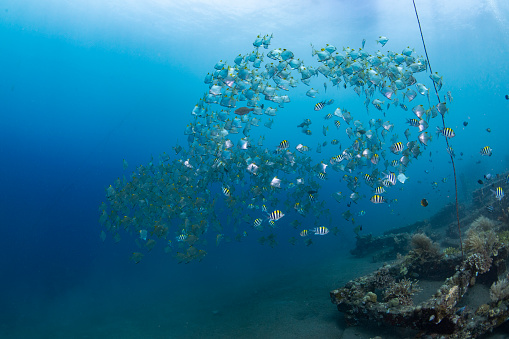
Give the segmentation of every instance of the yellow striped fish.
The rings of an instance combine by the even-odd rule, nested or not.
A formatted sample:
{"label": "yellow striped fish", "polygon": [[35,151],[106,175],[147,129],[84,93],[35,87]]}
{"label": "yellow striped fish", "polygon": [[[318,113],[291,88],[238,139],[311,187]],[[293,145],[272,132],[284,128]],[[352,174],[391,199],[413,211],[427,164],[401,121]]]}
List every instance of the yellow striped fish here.
{"label": "yellow striped fish", "polygon": [[494,194],[496,199],[500,201],[504,196],[504,193],[502,188],[501,187],[497,187],[496,190],[491,190]]}
{"label": "yellow striped fish", "polygon": [[314,234],[317,235],[325,235],[329,233],[329,229],[327,227],[321,226],[313,229]]}
{"label": "yellow striped fish", "polygon": [[492,148],[488,146],[486,146],[481,149],[480,154],[484,156],[491,156],[492,154]]}
{"label": "yellow striped fish", "polygon": [[370,201],[376,204],[384,203],[385,202],[385,198],[382,196],[376,194],[371,197]]}
{"label": "yellow striped fish", "polygon": [[390,147],[391,151],[395,154],[399,153],[403,150],[403,146],[402,142],[396,142]]}
{"label": "yellow striped fish", "polygon": [[269,220],[276,221],[277,221],[286,215],[279,210],[276,210],[269,214]]}
{"label": "yellow striped fish", "polygon": [[226,186],[222,186],[222,191],[225,196],[230,197],[231,195],[230,189]]}
{"label": "yellow striped fish", "polygon": [[446,127],[442,129],[439,127],[437,127],[437,135],[439,135],[441,134],[448,138],[451,138],[455,136],[455,134],[453,130],[451,128],[447,127]]}

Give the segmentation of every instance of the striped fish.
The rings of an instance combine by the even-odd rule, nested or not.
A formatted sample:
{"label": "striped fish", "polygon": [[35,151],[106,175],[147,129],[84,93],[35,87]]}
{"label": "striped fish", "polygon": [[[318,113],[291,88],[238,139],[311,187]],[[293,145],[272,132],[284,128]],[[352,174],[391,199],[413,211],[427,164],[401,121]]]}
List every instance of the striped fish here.
{"label": "striped fish", "polygon": [[[455,157],[455,154],[453,148],[450,146],[449,146],[447,147],[446,148],[447,153],[452,157]],[[482,151],[481,149],[481,153],[482,155]]]}
{"label": "striped fish", "polygon": [[312,230],[313,231],[315,235],[325,235],[329,233],[329,229],[327,227],[321,226],[319,227],[317,227]]}
{"label": "striped fish", "polygon": [[486,207],[488,211],[488,212],[493,213],[494,209],[495,208],[491,205]]}
{"label": "striped fish", "polygon": [[284,215],[280,210],[276,210],[269,214],[269,222],[270,220],[275,221],[277,221],[283,217],[284,217],[285,213]]}
{"label": "striped fish", "polygon": [[374,192],[376,195],[382,194],[386,192],[383,186],[380,186],[378,187],[374,190]]}
{"label": "striped fish", "polygon": [[278,147],[278,151],[285,150],[289,148],[289,142],[287,140],[283,140],[279,145]]}
{"label": "striped fish", "polygon": [[492,148],[488,146],[486,146],[481,149],[480,154],[484,156],[491,156],[492,154]]}
{"label": "striped fish", "polygon": [[262,205],[262,208],[261,208],[263,212],[268,213],[266,205]]}
{"label": "striped fish", "polygon": [[308,235],[308,230],[304,230],[300,232],[300,236],[303,237],[309,236]]}
{"label": "striped fish", "polygon": [[316,201],[315,197],[311,194],[309,194],[309,200],[311,203],[315,203]]}
{"label": "striped fish", "polygon": [[385,198],[383,196],[375,194],[371,197],[370,201],[376,204],[378,204],[386,202]]}
{"label": "striped fish", "polygon": [[320,171],[317,175],[317,177],[321,180],[326,180],[327,178],[325,173],[321,172]]}
{"label": "striped fish", "polygon": [[496,190],[491,190],[494,194],[496,199],[500,201],[504,196],[504,193],[502,188],[501,187],[497,187]]}
{"label": "striped fish", "polygon": [[334,123],[338,130],[340,128],[341,124],[342,123],[338,120],[335,120]]}
{"label": "striped fish", "polygon": [[403,146],[402,142],[395,142],[390,148],[392,152],[396,154],[401,152],[402,151],[404,146]]}
{"label": "striped fish", "polygon": [[364,179],[366,183],[370,185],[371,183],[372,185],[373,179],[370,174],[366,174],[368,173],[364,174]]}
{"label": "striped fish", "polygon": [[407,119],[407,122],[410,126],[415,127],[419,127],[419,120],[414,118],[412,119]]}
{"label": "striped fish", "polygon": [[320,101],[322,102],[318,102],[314,107],[314,110],[317,111],[321,110],[322,109],[323,109],[326,104],[326,102],[324,101]]}
{"label": "striped fish", "polygon": [[177,236],[176,239],[178,242],[182,242],[186,240],[188,236],[185,234],[181,234]]}
{"label": "striped fish", "polygon": [[375,153],[372,157],[371,159],[371,163],[375,165],[377,165],[380,159],[378,154]]}
{"label": "striped fish", "polygon": [[[395,185],[396,183],[396,177],[395,173],[391,172],[389,174],[385,174],[384,180],[382,181],[388,181],[391,185]],[[383,184],[386,186],[388,185]]]}
{"label": "striped fish", "polygon": [[255,220],[253,224],[254,227],[257,228],[261,226],[263,220],[259,218],[255,219]]}
{"label": "striped fish", "polygon": [[225,196],[230,197],[231,195],[230,189],[226,186],[222,186],[222,191]]}
{"label": "striped fish", "polygon": [[275,221],[273,220],[269,220],[269,224],[271,227],[275,227]]}
{"label": "striped fish", "polygon": [[451,128],[447,127],[446,127],[442,129],[438,127],[437,128],[437,135],[439,135],[441,134],[448,138],[451,138],[455,136],[455,134],[453,130]]}
{"label": "striped fish", "polygon": [[332,145],[336,145],[340,142],[336,139],[333,139],[331,142]]}
{"label": "striped fish", "polygon": [[324,118],[326,120],[330,120],[328,119],[332,118],[332,114],[330,113],[328,113]]}

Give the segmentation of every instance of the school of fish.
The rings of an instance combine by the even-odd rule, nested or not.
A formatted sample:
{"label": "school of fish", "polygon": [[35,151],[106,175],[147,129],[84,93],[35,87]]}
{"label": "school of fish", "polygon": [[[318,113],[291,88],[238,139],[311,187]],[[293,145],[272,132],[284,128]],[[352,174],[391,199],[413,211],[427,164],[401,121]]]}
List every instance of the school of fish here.
{"label": "school of fish", "polygon": [[[355,225],[354,216],[347,207],[357,203],[392,204],[398,199],[387,199],[387,193],[408,180],[405,171],[422,153],[433,137],[428,128],[434,122],[437,136],[452,138],[456,135],[451,128],[441,126],[441,119],[432,119],[448,111],[445,101],[431,106],[428,88],[434,87],[431,81],[440,89],[444,82],[438,74],[426,75],[428,61],[410,48],[397,52],[369,52],[364,49],[364,40],[361,48],[345,48],[341,51],[329,44],[320,49],[311,48],[311,55],[317,59],[318,66],[306,65],[289,50],[282,48],[268,50],[273,35],[256,37],[251,52],[234,57],[232,65],[220,60],[205,77],[206,91],[191,111],[190,122],[184,129],[188,147],[176,145],[171,155],[163,153],[158,160],[140,166],[131,174],[118,179],[106,189],[106,200],[99,208],[103,241],[109,232],[117,243],[123,235],[136,239],[137,249],[130,258],[136,263],[157,244],[163,243],[164,252],[171,253],[180,263],[201,260],[206,254],[207,245],[212,237],[217,245],[224,241],[241,240],[249,234],[259,234],[259,243],[275,246],[277,229],[283,227],[294,232],[291,243],[301,240],[310,245],[317,235],[338,234],[340,224],[339,215]],[[311,88],[306,93],[309,104],[309,117],[297,126],[303,132],[298,140],[283,137],[277,145],[264,145],[265,133],[270,133],[280,113],[291,100],[291,91],[300,84],[310,86],[317,81],[324,82],[325,93],[329,98],[318,101],[319,91]],[[314,134],[312,120],[318,121],[324,138],[328,138],[334,155],[318,159],[311,155],[312,147],[306,146],[307,135]],[[351,89],[363,100],[366,111],[353,113],[341,106],[341,91]],[[337,203],[331,211],[320,192],[323,184],[339,187],[332,196]],[[403,138],[392,132],[395,124],[409,124]],[[324,140],[314,150],[319,156],[328,142]],[[488,145],[481,150],[481,155],[491,155],[492,149]],[[381,36],[376,43],[383,47],[389,40]],[[334,171],[339,173],[340,180],[329,180]],[[446,97],[451,103],[452,97],[449,91]],[[338,94],[330,93],[335,86]],[[363,229],[358,224],[355,232]]]}

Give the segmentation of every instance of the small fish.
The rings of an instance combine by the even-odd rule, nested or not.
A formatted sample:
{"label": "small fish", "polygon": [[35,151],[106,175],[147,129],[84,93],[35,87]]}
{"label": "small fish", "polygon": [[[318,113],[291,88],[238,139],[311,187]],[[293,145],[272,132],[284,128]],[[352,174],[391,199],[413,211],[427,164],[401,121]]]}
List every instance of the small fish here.
{"label": "small fish", "polygon": [[479,179],[477,182],[482,185],[485,183],[483,181]]}
{"label": "small fish", "polygon": [[386,202],[385,198],[382,196],[376,194],[371,197],[370,201],[376,204],[378,204]]}
{"label": "small fish", "polygon": [[289,142],[286,140],[284,140],[278,145],[277,150],[280,151],[285,150],[289,148]]}
{"label": "small fish", "polygon": [[263,221],[262,219],[258,218],[254,220],[253,226],[256,228],[260,227]]}
{"label": "small fish", "polygon": [[320,101],[322,102],[317,102],[319,103],[315,104],[314,109],[315,111],[319,111],[319,110],[323,109],[326,104],[326,102],[324,101]]}
{"label": "small fish", "polygon": [[335,120],[334,122],[335,126],[339,129],[341,125],[341,122],[339,120]]}
{"label": "small fish", "polygon": [[317,175],[317,177],[321,180],[326,180],[327,178],[325,173],[321,172],[320,171]]}
{"label": "small fish", "polygon": [[383,36],[380,36],[379,39],[376,40],[376,42],[381,44],[383,48],[384,45],[385,47],[385,45],[388,41],[389,39]]}
{"label": "small fish", "polygon": [[463,124],[465,127],[469,124],[468,123],[467,121],[464,121]]}
{"label": "small fish", "polygon": [[508,100],[509,100],[509,95],[505,95],[505,99]]}
{"label": "small fish", "polygon": [[437,128],[437,135],[439,135],[441,134],[448,138],[451,138],[455,136],[455,134],[453,130],[451,128],[447,127],[446,127],[442,129],[438,127]]}
{"label": "small fish", "polygon": [[419,125],[419,120],[417,119],[413,118],[411,119],[407,119],[407,123],[411,126],[414,127],[418,127]]}
{"label": "small fish", "polygon": [[447,93],[447,97],[449,101],[450,102],[454,101],[453,100],[453,98],[451,92],[452,91],[448,91]]}
{"label": "small fish", "polygon": [[231,195],[230,189],[226,186],[222,186],[222,191],[223,193],[226,197],[230,197]]}
{"label": "small fish", "polygon": [[428,206],[428,202],[427,199],[422,199],[421,202],[420,202],[423,207],[427,207]]}
{"label": "small fish", "polygon": [[281,188],[281,179],[277,178],[277,176],[275,176],[271,181],[270,185],[273,187],[277,188]]}
{"label": "small fish", "polygon": [[384,180],[387,180],[389,184],[394,185],[396,184],[396,177],[395,173],[391,172],[389,174],[385,174],[385,176]]}
{"label": "small fish", "polygon": [[365,182],[369,185],[371,185],[373,181],[373,179],[370,174],[366,173],[365,175],[364,173],[364,178]]}
{"label": "small fish", "polygon": [[395,154],[399,153],[403,150],[403,146],[402,142],[395,142],[390,148],[392,153],[393,152]]}
{"label": "small fish", "polygon": [[451,157],[455,157],[455,154],[453,148],[450,146],[449,145],[446,149],[447,152]]}
{"label": "small fish", "polygon": [[495,196],[496,199],[500,201],[504,196],[504,193],[502,188],[501,187],[497,187],[496,190],[491,190]]}
{"label": "small fish", "polygon": [[486,146],[481,149],[480,154],[484,156],[491,156],[492,154],[492,148],[490,146]]}
{"label": "small fish", "polygon": [[382,186],[377,187],[374,191],[374,193],[378,195],[381,194],[382,194],[386,192],[384,187]]}
{"label": "small fish", "polygon": [[495,208],[491,205],[486,207],[488,211],[488,212],[493,213],[494,209]]}
{"label": "small fish", "polygon": [[188,236],[186,235],[188,234],[181,234],[177,236],[176,239],[178,242],[182,242],[186,240]]}
{"label": "small fish", "polygon": [[308,230],[304,230],[300,232],[300,236],[303,237],[309,236],[308,235]]}
{"label": "small fish", "polygon": [[308,126],[312,123],[310,119],[306,119],[300,124],[296,126],[299,127],[306,127]]}
{"label": "small fish", "polygon": [[262,205],[262,208],[261,208],[263,212],[268,213],[266,205]]}
{"label": "small fish", "polygon": [[487,128],[486,130],[489,134],[491,132],[491,128]]}
{"label": "small fish", "polygon": [[327,227],[321,226],[316,228],[315,228],[311,231],[313,231],[315,235],[325,235],[329,233],[329,229]]}
{"label": "small fish", "polygon": [[359,211],[357,215],[359,216],[363,216],[367,213],[363,210],[362,210],[360,211]]}
{"label": "small fish", "polygon": [[283,217],[284,217],[285,213],[284,215],[280,210],[276,210],[269,214],[269,220],[277,221]]}
{"label": "small fish", "polygon": [[254,108],[241,107],[237,109],[234,112],[235,114],[240,115],[245,115],[252,111],[254,111]]}

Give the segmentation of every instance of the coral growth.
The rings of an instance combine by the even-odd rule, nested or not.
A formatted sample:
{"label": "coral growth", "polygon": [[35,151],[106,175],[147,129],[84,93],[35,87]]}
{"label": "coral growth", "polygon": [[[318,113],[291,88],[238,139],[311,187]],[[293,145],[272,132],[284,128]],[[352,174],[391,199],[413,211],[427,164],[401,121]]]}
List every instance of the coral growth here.
{"label": "coral growth", "polygon": [[450,257],[448,256],[453,256],[457,255],[461,253],[459,249],[454,247],[446,247],[443,252],[445,256]]}
{"label": "coral growth", "polygon": [[438,244],[433,243],[431,239],[423,233],[415,233],[411,239],[411,244],[414,251],[418,253],[427,252],[438,255],[439,253],[439,249],[437,245]]}
{"label": "coral growth", "polygon": [[384,266],[378,270],[374,276],[374,287],[377,288],[384,288],[394,283],[394,278],[390,275],[389,270],[388,268]]}
{"label": "coral growth", "polygon": [[504,299],[508,297],[509,297],[509,280],[505,278],[503,279],[496,281],[498,282],[493,283],[490,289],[490,296],[493,301],[503,300]]}
{"label": "coral growth", "polygon": [[466,251],[472,254],[467,260],[467,262],[471,267],[476,269],[479,273],[484,273],[489,270],[492,262],[491,256],[497,256],[500,245],[498,237],[492,228],[495,226],[495,222],[483,216],[476,219],[472,224],[467,233],[467,238],[464,245]]}
{"label": "coral growth", "polygon": [[417,285],[417,280],[413,281],[409,279],[403,279],[398,282],[394,282],[387,287],[384,291],[384,300],[388,302],[393,305],[396,304],[407,306],[413,305],[412,296],[416,293],[422,291]]}
{"label": "coral growth", "polygon": [[473,269],[480,274],[484,274],[490,270],[493,259],[488,255],[484,252],[482,253],[476,253],[471,255],[467,258],[466,263],[467,267],[469,267]]}
{"label": "coral growth", "polygon": [[479,232],[488,231],[494,228],[496,222],[484,216],[480,216],[475,220],[472,223],[470,227],[469,232],[472,231]]}

